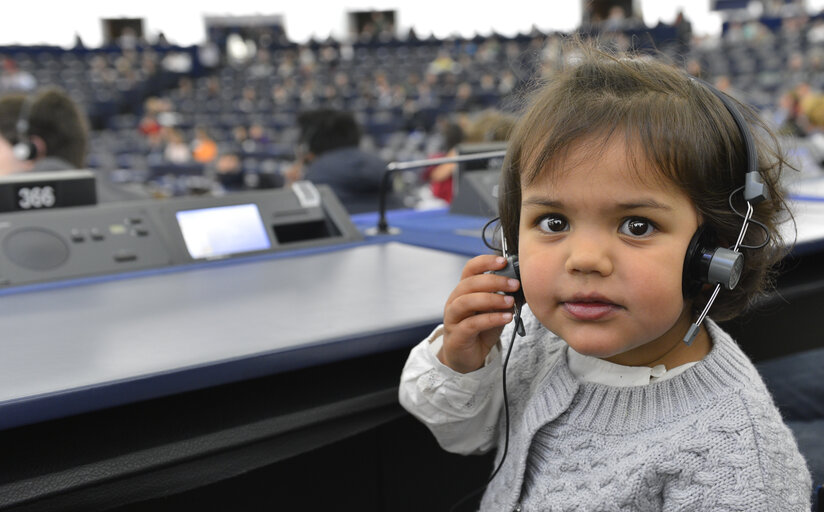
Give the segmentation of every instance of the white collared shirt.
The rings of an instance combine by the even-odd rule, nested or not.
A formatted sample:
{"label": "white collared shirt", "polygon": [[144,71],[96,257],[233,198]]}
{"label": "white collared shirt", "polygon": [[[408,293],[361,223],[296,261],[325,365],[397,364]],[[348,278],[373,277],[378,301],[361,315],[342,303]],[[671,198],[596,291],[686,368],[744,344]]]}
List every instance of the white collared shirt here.
{"label": "white collared shirt", "polygon": [[663,364],[652,367],[640,366],[624,366],[591,356],[580,354],[570,347],[567,351],[567,360],[570,370],[579,381],[621,387],[625,387],[645,385],[654,382],[666,380],[681,374],[697,362],[687,363],[668,370]]}
{"label": "white collared shirt", "polygon": [[[621,365],[591,356],[578,353],[572,347],[568,347],[567,354],[567,360],[570,370],[579,381],[622,387],[646,385],[652,382],[663,381],[681,374],[697,362],[686,363],[668,370],[663,364],[652,367],[640,366],[629,366]],[[436,356],[442,345],[443,339],[441,335],[442,331],[436,330],[436,336],[429,345],[429,351],[432,356]],[[494,347],[486,359],[485,365],[489,365],[491,361],[500,357],[498,347]]]}

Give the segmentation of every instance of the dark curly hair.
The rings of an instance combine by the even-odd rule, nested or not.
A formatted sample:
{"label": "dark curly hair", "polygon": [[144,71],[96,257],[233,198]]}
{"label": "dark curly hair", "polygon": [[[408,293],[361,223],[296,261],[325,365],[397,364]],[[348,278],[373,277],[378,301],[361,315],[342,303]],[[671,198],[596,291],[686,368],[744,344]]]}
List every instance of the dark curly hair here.
{"label": "dark curly hair", "polygon": [[[531,95],[526,111],[513,130],[502,171],[499,195],[499,210],[503,232],[512,253],[517,253],[522,187],[560,166],[573,144],[597,152],[616,137],[624,137],[631,162],[648,162],[661,172],[659,176],[639,176],[645,179],[663,179],[675,184],[688,195],[706,225],[714,231],[720,245],[733,246],[742,227],[742,218],[731,209],[728,201],[733,191],[744,185],[747,158],[741,134],[728,110],[714,92],[664,60],[646,55],[608,53],[592,44],[575,41],[564,66],[541,81]],[[791,217],[780,184],[780,174],[787,166],[777,139],[752,109],[732,99],[748,122],[756,144],[759,170],[772,198],[755,205],[754,218],[766,226],[770,235],[770,242],[761,249],[744,249],[744,270],[736,288],[721,293],[713,307],[712,316],[717,320],[728,320],[740,314],[772,284],[774,264],[786,253],[786,246],[777,227],[783,221]],[[743,245],[758,246],[766,240],[763,230],[749,226]],[[708,292],[704,290],[693,300],[693,308],[698,311],[706,304]],[[740,192],[732,196],[738,212],[746,212],[746,204]],[[646,166],[634,165],[639,174]]]}

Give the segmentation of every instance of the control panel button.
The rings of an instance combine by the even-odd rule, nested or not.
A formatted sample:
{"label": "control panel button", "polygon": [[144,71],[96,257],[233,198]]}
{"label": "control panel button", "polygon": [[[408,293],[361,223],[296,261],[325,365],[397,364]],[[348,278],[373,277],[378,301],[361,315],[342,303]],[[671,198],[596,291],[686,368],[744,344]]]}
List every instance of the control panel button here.
{"label": "control panel button", "polygon": [[149,235],[149,231],[147,229],[143,228],[133,228],[131,231],[132,236],[135,236],[144,237]]}
{"label": "control panel button", "polygon": [[93,241],[101,241],[105,238],[103,233],[97,228],[92,228],[90,231],[90,235]]}
{"label": "control panel button", "polygon": [[137,259],[137,254],[132,251],[125,250],[121,250],[114,253],[113,256],[114,260],[119,263],[125,262],[136,261]]}
{"label": "control panel button", "polygon": [[76,243],[80,243],[85,241],[85,236],[83,232],[81,230],[77,229],[72,229],[70,232],[70,237],[72,241]]}
{"label": "control panel button", "polygon": [[122,224],[113,224],[109,226],[109,230],[110,234],[115,235],[122,235],[126,233],[127,231],[127,227]]}

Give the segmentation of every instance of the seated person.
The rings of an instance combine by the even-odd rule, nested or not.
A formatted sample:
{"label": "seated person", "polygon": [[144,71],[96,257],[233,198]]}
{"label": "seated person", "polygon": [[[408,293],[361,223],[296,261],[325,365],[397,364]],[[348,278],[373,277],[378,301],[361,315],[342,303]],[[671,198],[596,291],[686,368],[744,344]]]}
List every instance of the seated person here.
{"label": "seated person", "polygon": [[[431,158],[459,156],[457,146],[463,142],[472,143],[495,142],[502,142],[507,141],[515,121],[515,117],[506,113],[489,109],[472,116],[463,116],[459,122],[446,122],[441,127],[441,132],[444,143],[444,151],[431,156]],[[456,163],[446,163],[428,168],[424,173],[424,177],[429,183],[433,195],[451,204],[453,197],[453,177],[460,164]]]}
{"label": "seated person", "polygon": [[[353,114],[329,109],[323,109],[303,113],[299,116],[298,121],[301,131],[298,161],[286,174],[287,180],[305,179],[317,184],[324,184],[330,187],[350,214],[378,210],[380,186],[387,164],[380,158],[359,148],[361,132]],[[387,199],[387,208],[397,208],[402,204],[390,189]]]}
{"label": "seated person", "polygon": [[[456,162],[451,162],[428,167],[423,174],[423,178],[429,182],[431,191],[434,196],[448,203],[452,202],[453,190],[453,175],[458,166]],[[459,124],[452,122],[447,122],[441,125],[440,130],[442,138],[442,151],[431,155],[427,158],[458,157],[456,147],[464,140],[464,134],[463,130]]]}
{"label": "seated person", "polygon": [[[46,88],[33,95],[10,94],[0,98],[0,175],[24,172],[41,172],[80,169],[84,169],[88,143],[88,129],[86,117],[77,104],[59,88]],[[147,198],[148,194],[142,189],[130,189],[126,186],[116,186],[104,177],[98,176],[97,183],[98,202],[107,202]]]}

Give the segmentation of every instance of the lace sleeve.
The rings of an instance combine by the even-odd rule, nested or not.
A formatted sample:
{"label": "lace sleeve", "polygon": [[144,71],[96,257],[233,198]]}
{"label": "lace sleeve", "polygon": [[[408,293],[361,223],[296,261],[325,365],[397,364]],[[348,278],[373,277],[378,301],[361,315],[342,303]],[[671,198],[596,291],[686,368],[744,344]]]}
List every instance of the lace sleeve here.
{"label": "lace sleeve", "polygon": [[496,427],[502,404],[501,375],[501,359],[499,347],[494,347],[488,356],[484,367],[467,374],[461,374],[442,364],[436,355],[442,343],[442,326],[439,326],[429,337],[413,348],[402,373],[399,392],[399,399],[402,406],[426,425],[433,433],[441,446],[447,451],[463,454],[480,453],[488,451],[494,446]]}

